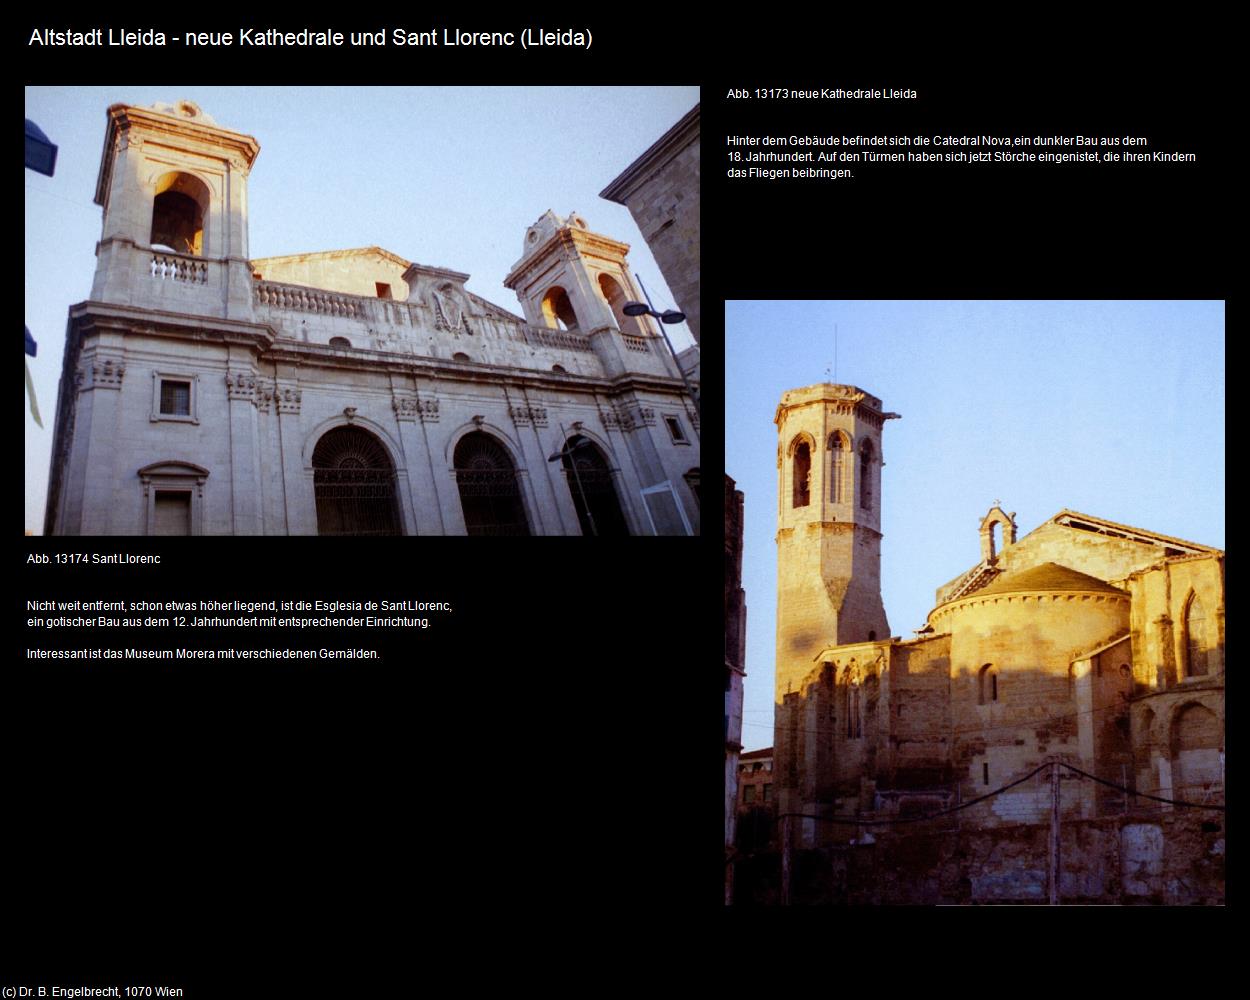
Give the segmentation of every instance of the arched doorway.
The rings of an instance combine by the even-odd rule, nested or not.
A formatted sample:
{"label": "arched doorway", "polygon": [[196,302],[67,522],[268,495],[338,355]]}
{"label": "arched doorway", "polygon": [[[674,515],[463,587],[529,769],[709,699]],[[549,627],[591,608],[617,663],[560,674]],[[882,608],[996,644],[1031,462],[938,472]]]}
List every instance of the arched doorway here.
{"label": "arched doorway", "polygon": [[326,432],[318,442],[312,457],[316,497],[318,533],[322,535],[402,535],[396,497],[394,468],[386,449],[374,435],[358,427],[337,427]]}
{"label": "arched doorway", "polygon": [[492,436],[476,430],[464,436],[456,446],[453,460],[466,528],[468,535],[511,536],[530,534],[513,463],[506,450]]}
{"label": "arched doorway", "polygon": [[567,482],[581,526],[582,534],[615,537],[629,536],[629,530],[619,503],[611,470],[603,454],[595,444],[580,434],[568,439],[561,455]]}

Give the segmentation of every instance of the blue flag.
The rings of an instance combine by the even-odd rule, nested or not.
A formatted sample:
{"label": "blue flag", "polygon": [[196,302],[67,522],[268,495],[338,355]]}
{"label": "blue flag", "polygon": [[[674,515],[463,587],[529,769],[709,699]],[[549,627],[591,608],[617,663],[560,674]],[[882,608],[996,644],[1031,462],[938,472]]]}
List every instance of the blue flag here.
{"label": "blue flag", "polygon": [[30,332],[28,327],[24,327],[25,335],[25,354],[34,357],[37,351],[37,344]]}

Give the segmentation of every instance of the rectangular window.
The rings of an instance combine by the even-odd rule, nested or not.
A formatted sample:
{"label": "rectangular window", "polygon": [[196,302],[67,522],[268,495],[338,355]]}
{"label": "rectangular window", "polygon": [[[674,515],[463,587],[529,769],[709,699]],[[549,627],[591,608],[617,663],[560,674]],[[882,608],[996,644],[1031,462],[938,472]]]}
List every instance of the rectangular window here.
{"label": "rectangular window", "polygon": [[767,783],[763,785],[763,801],[766,803],[771,800],[771,783]]}
{"label": "rectangular window", "polygon": [[988,763],[983,763],[983,782],[987,787],[990,783],[989,778],[989,768]]}
{"label": "rectangular window", "polygon": [[749,804],[753,802],[755,789],[753,785],[743,785],[743,800],[744,804]]}
{"label": "rectangular window", "polygon": [[191,412],[191,382],[162,379],[160,385],[160,413],[164,415],[189,416]]}
{"label": "rectangular window", "polygon": [[381,299],[392,299],[391,286],[387,283],[375,282],[377,297]]}
{"label": "rectangular window", "polygon": [[687,439],[682,428],[680,421],[676,416],[664,416],[665,423],[668,428],[673,441],[680,443],[687,443]]}

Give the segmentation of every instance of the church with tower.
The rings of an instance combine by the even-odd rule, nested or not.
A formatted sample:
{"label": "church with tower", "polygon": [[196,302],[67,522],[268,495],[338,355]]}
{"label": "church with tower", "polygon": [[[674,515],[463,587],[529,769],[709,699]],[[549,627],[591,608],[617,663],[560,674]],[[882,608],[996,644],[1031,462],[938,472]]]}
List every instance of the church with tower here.
{"label": "church with tower", "polygon": [[592,230],[581,215],[543,212],[521,237],[521,253],[504,283],[518,297],[520,316],[466,290],[467,273],[413,262],[377,246],[252,259],[248,244],[248,175],[261,149],[256,139],[218,124],[196,105],[186,101],[149,107],[110,106],[95,198],[104,216],[90,298],[70,310],[55,429],[45,532],[64,535],[403,535],[686,535],[699,533],[699,409],[652,319],[627,306],[643,299],[627,267],[628,245]]}
{"label": "church with tower", "polygon": [[1144,803],[1224,802],[1225,554],[1219,549],[1065,509],[1018,538],[1016,516],[997,502],[980,521],[980,562],[938,588],[926,624],[909,638],[892,636],[881,597],[881,512],[886,424],[900,415],[885,410],[883,401],[856,386],[822,383],[784,392],[777,410],[778,556],[774,769],[778,815],[795,817],[789,833],[791,847],[822,847],[857,837],[857,820],[890,821],[934,814],[967,804],[958,814],[964,830],[1047,822],[1053,794],[1038,778],[1001,790],[1050,760],[1076,767],[1090,779],[1062,781],[1063,816],[1090,820],[1129,808],[1126,788],[1155,798]]}

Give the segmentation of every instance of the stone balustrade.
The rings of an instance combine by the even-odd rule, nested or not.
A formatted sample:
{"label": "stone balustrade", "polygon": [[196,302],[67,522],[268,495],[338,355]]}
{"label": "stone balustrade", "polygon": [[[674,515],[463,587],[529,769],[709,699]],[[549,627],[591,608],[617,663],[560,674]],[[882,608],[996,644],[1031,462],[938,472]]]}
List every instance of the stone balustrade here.
{"label": "stone balustrade", "polygon": [[149,268],[151,276],[157,280],[173,281],[191,284],[209,284],[209,269],[208,262],[199,257],[159,251],[153,251]]}
{"label": "stone balustrade", "polygon": [[276,309],[309,312],[321,315],[346,317],[365,320],[365,298],[302,286],[260,281],[255,284],[256,302]]}
{"label": "stone balustrade", "polygon": [[649,353],[647,338],[622,333],[622,338],[627,349],[639,353]]}
{"label": "stone balustrade", "polygon": [[592,353],[593,349],[585,337],[570,332],[523,324],[520,328],[521,335],[526,343],[537,346]]}

